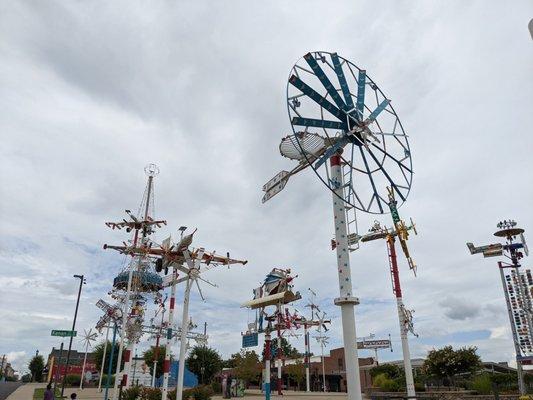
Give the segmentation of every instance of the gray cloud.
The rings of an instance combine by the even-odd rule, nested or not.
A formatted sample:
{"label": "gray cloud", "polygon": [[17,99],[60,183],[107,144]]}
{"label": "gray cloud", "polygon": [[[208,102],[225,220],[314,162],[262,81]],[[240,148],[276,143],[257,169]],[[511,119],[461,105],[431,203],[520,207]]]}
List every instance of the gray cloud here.
{"label": "gray cloud", "polygon": [[[156,213],[170,222],[155,238],[161,240],[181,225],[199,228],[195,243],[250,260],[247,267],[209,271],[206,277],[218,283],[219,289],[205,287],[206,304],[194,296],[190,311],[197,322],[208,320],[212,344],[225,355],[239,350],[240,332],[250,315],[239,307],[272,266],[291,266],[298,274],[299,290],[314,287],[333,318],[332,347],[341,344],[339,312],[331,303],[338,291],[334,256],[328,245],[333,232],[330,195],[310,172],[294,178],[283,193],[265,205],[260,205],[260,186],[289,163],[278,155],[277,144],[290,129],[284,102],[286,80],[291,65],[309,49],[334,50],[368,70],[394,104],[410,137],[415,169],[413,191],[400,213],[417,221],[420,233],[409,242],[420,269],[415,279],[400,258],[405,304],[415,310],[415,326],[421,337],[412,339],[413,355],[424,355],[430,340],[439,335],[460,335],[467,320],[469,331],[501,332],[508,323],[498,273],[492,261],[470,257],[464,243],[490,241],[494,222],[512,216],[529,230],[533,219],[527,200],[533,196],[529,173],[533,167],[529,149],[533,148],[531,102],[531,40],[526,31],[529,2],[516,2],[513,8],[481,2],[413,3],[338,3],[334,10],[322,2],[272,2],[268,4],[187,2],[177,4],[32,2],[14,1],[0,5],[0,108],[0,177],[2,184],[0,251],[2,295],[10,299],[9,309],[0,310],[0,318],[7,323],[0,339],[0,352],[31,355],[58,345],[49,335],[49,329],[69,328],[77,288],[73,273],[87,274],[79,316],[79,329],[92,327],[100,314],[93,304],[106,294],[124,259],[100,250],[103,243],[121,243],[125,236],[106,229],[102,222],[122,217],[123,210],[137,208],[144,185],[143,165],[155,161],[162,170],[156,181]],[[398,343],[398,326],[384,243],[371,243],[352,254],[353,278],[361,304],[357,308],[358,334],[392,335]],[[494,360],[511,358],[512,343],[496,333],[492,339],[476,341],[482,355]],[[375,217],[360,214],[359,229],[366,230]],[[463,306],[443,301],[450,296],[465,302]],[[477,319],[473,308],[485,303]]]}
{"label": "gray cloud", "polygon": [[438,304],[444,309],[444,315],[449,318],[455,320],[463,321],[469,319],[474,318],[479,315],[481,308],[479,304],[472,304],[471,300],[461,299],[452,297],[448,297],[443,301]]}

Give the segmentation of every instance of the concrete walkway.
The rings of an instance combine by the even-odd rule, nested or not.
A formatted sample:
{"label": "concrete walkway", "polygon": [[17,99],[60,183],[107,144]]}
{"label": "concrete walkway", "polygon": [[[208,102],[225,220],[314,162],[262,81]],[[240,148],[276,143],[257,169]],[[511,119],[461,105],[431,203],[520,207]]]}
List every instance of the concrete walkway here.
{"label": "concrete walkway", "polygon": [[33,398],[34,390],[37,388],[42,388],[46,387],[46,383],[28,383],[21,386],[8,397],[7,396],[7,400],[32,400]]}

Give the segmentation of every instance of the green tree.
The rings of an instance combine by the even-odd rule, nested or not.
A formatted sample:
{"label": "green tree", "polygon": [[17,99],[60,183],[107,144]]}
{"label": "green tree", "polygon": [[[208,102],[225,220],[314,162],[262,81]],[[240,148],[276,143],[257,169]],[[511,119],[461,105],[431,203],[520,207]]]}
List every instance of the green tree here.
{"label": "green tree", "polygon": [[30,361],[28,365],[28,367],[31,372],[32,376],[32,380],[36,382],[41,382],[42,378],[42,375],[44,367],[45,366],[43,357],[40,355],[35,355]]}
{"label": "green tree", "polygon": [[216,373],[220,372],[222,369],[222,359],[216,350],[203,346],[195,346],[190,353],[186,361],[186,365],[190,371],[197,375],[201,384],[210,383]]}
{"label": "green tree", "polygon": [[[95,362],[98,370],[100,370],[102,364],[104,351],[105,341],[102,341],[94,347],[93,353]],[[107,340],[107,345],[106,358],[104,368],[104,373],[107,373],[109,365],[109,361],[112,350],[111,342]],[[118,359],[119,345],[118,343],[115,343],[115,348],[112,365],[113,374],[116,368],[116,364]],[[124,357],[121,363],[122,368],[124,364]]]}
{"label": "green tree", "polygon": [[[283,354],[285,358],[298,358],[303,357],[303,353],[301,353],[290,344],[287,339],[282,337],[281,340],[281,347]],[[271,359],[274,360],[276,359],[277,350],[278,346],[277,343],[277,339],[273,339],[271,342]],[[264,358],[264,350],[263,352],[263,360]]]}
{"label": "green tree", "polygon": [[286,365],[285,369],[290,379],[296,383],[299,390],[301,384],[305,378],[305,369],[304,365],[301,360],[297,359],[294,363],[287,365]]}
{"label": "green tree", "polygon": [[453,383],[456,374],[472,373],[480,369],[481,363],[481,358],[476,354],[477,349],[475,346],[465,347],[455,350],[450,346],[446,346],[441,349],[434,349],[428,352],[428,355],[424,363],[424,369],[427,374],[434,376],[440,379],[446,384]]}
{"label": "green tree", "polygon": [[[154,363],[156,346],[152,346],[142,354],[145,362],[150,368],[150,374],[154,375],[153,374],[153,365]],[[163,365],[165,357],[165,350],[166,350],[165,346],[159,346],[157,361],[156,377],[160,377],[163,373]]]}
{"label": "green tree", "polygon": [[231,359],[234,363],[234,369],[236,377],[243,380],[248,383],[253,381],[257,381],[262,371],[262,367],[259,359],[259,355],[254,351],[247,351],[243,349],[240,353],[233,354]]}
{"label": "green tree", "polygon": [[370,373],[370,374],[373,378],[381,374],[385,374],[388,378],[393,379],[395,379],[403,376],[403,370],[396,365],[390,364],[382,364],[371,368]]}

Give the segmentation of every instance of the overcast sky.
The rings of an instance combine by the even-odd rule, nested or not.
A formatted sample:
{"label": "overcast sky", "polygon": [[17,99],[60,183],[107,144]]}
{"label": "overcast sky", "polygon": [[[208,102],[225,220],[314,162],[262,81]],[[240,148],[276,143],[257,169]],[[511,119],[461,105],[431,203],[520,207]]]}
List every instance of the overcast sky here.
{"label": "overcast sky", "polygon": [[[225,357],[240,350],[241,332],[254,316],[239,308],[272,267],[291,267],[298,276],[295,287],[306,297],[311,286],[333,319],[330,349],[341,345],[340,310],[331,303],[339,292],[334,255],[329,242],[333,232],[331,194],[310,170],[294,178],[283,192],[263,206],[261,186],[277,172],[292,165],[279,155],[277,145],[290,130],[285,101],[286,80],[293,63],[310,50],[335,51],[364,69],[391,100],[410,138],[415,173],[412,190],[400,214],[417,222],[420,234],[408,243],[420,270],[415,279],[400,255],[405,304],[415,310],[415,327],[420,337],[410,339],[412,357],[422,357],[432,347],[476,345],[484,361],[508,361],[513,359],[513,347],[496,260],[470,256],[464,242],[489,243],[498,220],[514,217],[526,231],[533,229],[531,170],[533,166],[533,43],[527,28],[533,9],[531,2],[448,1],[444,2],[412,1],[322,2],[313,1],[137,2],[61,2],[3,1],[0,5],[0,172],[2,187],[0,209],[0,352],[21,369],[37,349],[45,356],[60,342],[50,337],[50,329],[70,329],[77,289],[74,273],[87,275],[76,330],[93,328],[100,314],[94,302],[105,297],[122,265],[122,257],[102,250],[103,243],[121,244],[126,234],[105,228],[104,221],[122,219],[124,209],[137,209],[145,186],[144,165],[154,161],[162,170],[156,181],[156,216],[169,222],[155,238],[177,235],[178,226],[198,227],[194,244],[249,260],[248,266],[209,271],[205,276],[219,285],[218,289],[205,287],[205,304],[194,293],[190,311],[196,323],[209,323],[210,344]],[[393,336],[394,352],[382,352],[381,359],[400,359],[399,331],[384,242],[372,242],[351,255],[354,290],[362,304],[356,307],[357,335]],[[376,217],[359,213],[359,230],[366,231]],[[303,351],[303,339],[290,341]],[[389,224],[388,214],[379,220]]]}

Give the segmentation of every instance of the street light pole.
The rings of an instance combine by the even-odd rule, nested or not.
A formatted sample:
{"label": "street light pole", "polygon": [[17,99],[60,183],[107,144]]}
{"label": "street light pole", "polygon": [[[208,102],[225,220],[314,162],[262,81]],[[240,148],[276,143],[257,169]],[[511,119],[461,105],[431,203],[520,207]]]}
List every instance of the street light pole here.
{"label": "street light pole", "polygon": [[[84,275],[74,275],[75,278],[79,278],[80,280],[79,288],[74,316],[72,328],[72,331],[74,331],[76,322],[79,305],[80,297],[81,297],[82,285],[86,283]],[[67,353],[67,357],[65,367],[65,369],[62,382],[61,397],[64,397],[64,392],[69,363],[70,359],[70,355],[72,346],[73,336],[73,332],[70,338],[69,345]]]}

